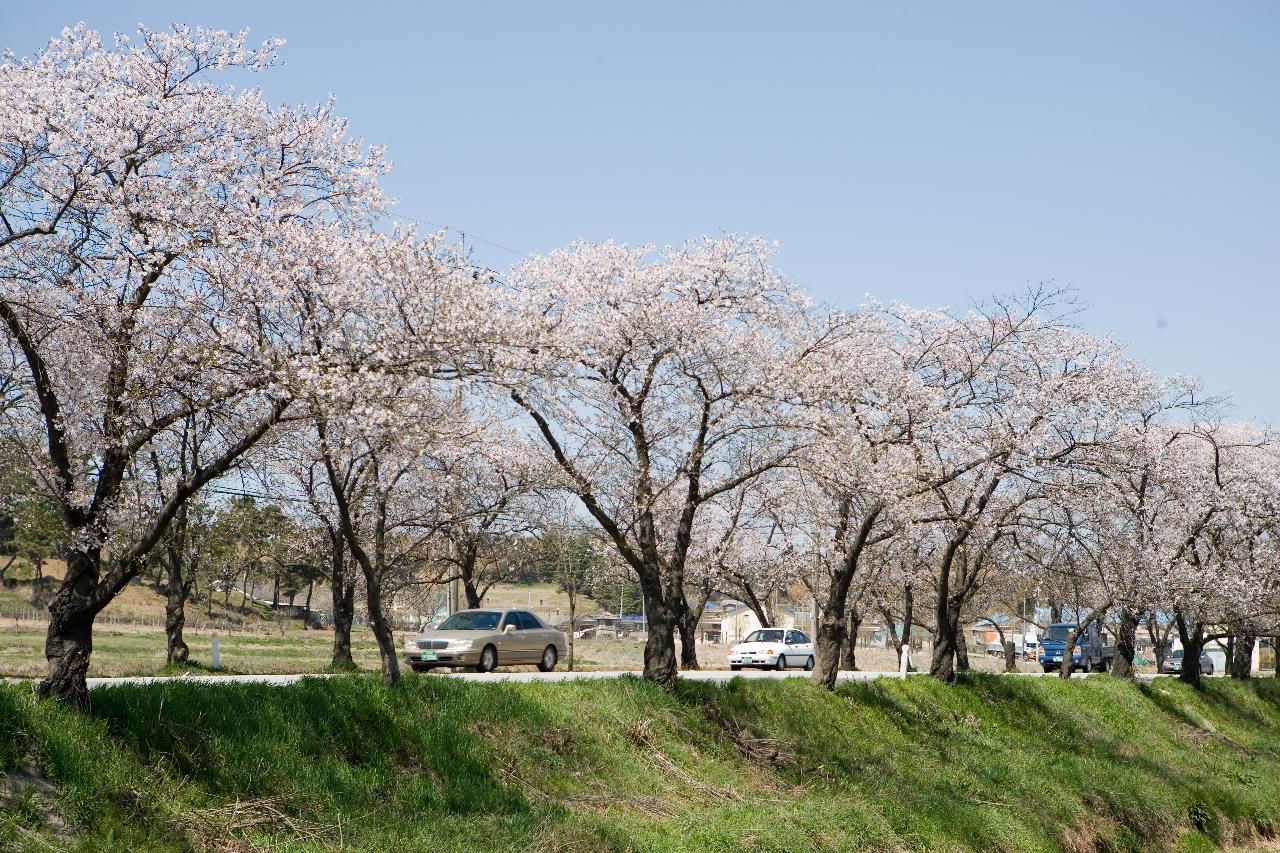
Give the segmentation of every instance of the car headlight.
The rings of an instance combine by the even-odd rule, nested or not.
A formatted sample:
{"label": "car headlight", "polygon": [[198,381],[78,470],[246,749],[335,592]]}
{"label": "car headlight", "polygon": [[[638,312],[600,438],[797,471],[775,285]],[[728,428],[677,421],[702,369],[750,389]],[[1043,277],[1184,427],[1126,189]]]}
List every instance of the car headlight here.
{"label": "car headlight", "polygon": [[474,640],[458,639],[448,641],[447,649],[459,651],[469,649],[473,646]]}
{"label": "car headlight", "polygon": [[416,641],[411,638],[405,640],[404,647],[406,651],[417,651],[417,646]]}

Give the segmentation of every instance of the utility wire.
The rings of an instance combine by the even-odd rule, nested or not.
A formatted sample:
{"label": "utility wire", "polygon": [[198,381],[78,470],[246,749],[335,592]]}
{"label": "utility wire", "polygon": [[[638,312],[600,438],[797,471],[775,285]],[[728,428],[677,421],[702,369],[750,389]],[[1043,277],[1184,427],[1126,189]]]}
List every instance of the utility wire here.
{"label": "utility wire", "polygon": [[451,226],[400,213],[385,212],[381,215],[393,218],[403,219],[438,229],[455,231],[464,236],[509,253],[517,257],[524,257],[525,253],[520,252],[507,246],[477,235],[473,232],[455,228]]}

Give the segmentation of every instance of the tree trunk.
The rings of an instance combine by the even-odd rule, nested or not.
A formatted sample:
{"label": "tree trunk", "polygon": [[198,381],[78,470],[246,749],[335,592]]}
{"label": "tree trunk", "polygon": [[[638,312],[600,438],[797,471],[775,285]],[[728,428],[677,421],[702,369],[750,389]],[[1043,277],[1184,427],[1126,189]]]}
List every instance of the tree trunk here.
{"label": "tree trunk", "polygon": [[958,623],[952,630],[955,644],[956,671],[967,671],[971,669],[968,652],[968,643],[961,628]]}
{"label": "tree trunk", "polygon": [[691,607],[682,591],[680,597],[681,618],[679,626],[681,645],[681,669],[690,670],[700,670],[700,665],[697,659],[696,645],[698,624],[714,591],[704,588],[699,590],[699,597]]}
{"label": "tree trunk", "polygon": [[336,671],[355,671],[357,667],[354,662],[351,649],[351,634],[354,617],[354,602],[355,584],[343,582],[340,578],[332,588],[333,610],[333,631],[334,635],[331,668]]}
{"label": "tree trunk", "polygon": [[178,543],[171,543],[168,549],[169,553],[166,562],[167,575],[166,582],[165,626],[167,645],[167,665],[185,665],[189,658],[189,649],[184,640],[183,633],[185,622],[185,607],[190,585],[183,576],[183,556]]}
{"label": "tree trunk", "polygon": [[944,618],[937,623],[933,651],[930,666],[930,675],[945,683],[955,683],[955,674],[956,639],[954,635],[954,627],[950,621]]}
{"label": "tree trunk", "polygon": [[677,606],[679,610],[679,618],[677,624],[680,646],[680,669],[696,671],[700,669],[696,648],[697,626],[700,616],[700,612],[695,612],[690,606],[682,591],[678,598]]}
{"label": "tree trunk", "polygon": [[644,678],[669,690],[674,688],[677,675],[677,665],[675,649],[675,633],[678,620],[677,607],[666,601],[656,577],[652,582],[647,583],[642,579],[641,583],[647,618],[647,637],[644,656]]}
{"label": "tree trunk", "polygon": [[87,683],[87,673],[92,647],[92,630],[95,613],[76,610],[50,619],[45,648],[47,663],[47,678],[39,684],[38,695],[42,698],[54,698],[80,709],[87,709],[89,702]]}
{"label": "tree trunk", "polygon": [[1193,632],[1189,638],[1183,640],[1183,663],[1179,676],[1179,680],[1198,689],[1201,685],[1200,658],[1203,647],[1202,640]]}
{"label": "tree trunk", "polygon": [[352,671],[356,670],[351,651],[351,632],[354,615],[354,597],[356,584],[348,565],[345,539],[335,528],[329,530],[331,549],[330,582],[334,635],[331,668],[336,671]]}
{"label": "tree trunk", "polygon": [[570,628],[567,639],[568,643],[569,658],[568,663],[568,671],[574,671],[575,659],[575,646],[577,626],[576,623],[576,585],[568,595],[569,613],[570,621],[569,619]]}
{"label": "tree trunk", "polygon": [[381,598],[381,591],[377,576],[369,565],[363,565],[366,587],[366,602],[370,625],[378,645],[380,656],[383,681],[387,686],[396,687],[400,682],[400,666],[391,626],[384,615]]}
{"label": "tree trunk", "polygon": [[842,606],[837,606],[830,596],[821,610],[815,638],[815,667],[810,681],[815,685],[823,687],[829,690],[834,688],[838,673],[842,649],[847,639],[846,617]]}
{"label": "tree trunk", "polygon": [[1155,657],[1157,672],[1163,675],[1165,667],[1168,651],[1167,636],[1168,629],[1163,635],[1160,631],[1156,617],[1153,613],[1147,617],[1146,626],[1153,645],[1153,653]]}
{"label": "tree trunk", "polygon": [[40,698],[53,698],[80,709],[88,708],[89,698],[86,678],[92,647],[92,630],[94,621],[101,608],[94,600],[100,568],[99,554],[74,551],[69,555],[67,573],[49,608],[50,618],[46,639],[47,676],[37,688]]}
{"label": "tree trunk", "polygon": [[841,651],[847,636],[846,618],[849,588],[856,573],[863,550],[871,539],[871,535],[882,508],[877,504],[864,513],[856,536],[846,548],[838,570],[833,572],[826,601],[821,606],[818,618],[814,668],[811,683],[829,690],[834,689],[839,667]]}
{"label": "tree trunk", "polygon": [[747,605],[756,614],[762,628],[774,627],[773,615],[769,611],[766,603],[755,592],[751,584],[743,581],[741,585]]}
{"label": "tree trunk", "polygon": [[848,671],[857,671],[856,649],[858,638],[858,632],[861,621],[861,615],[857,608],[853,607],[847,611],[847,634],[843,646],[843,668]]}
{"label": "tree trunk", "polygon": [[1250,633],[1245,633],[1236,637],[1234,646],[1228,662],[1230,678],[1246,681],[1252,677],[1252,659],[1253,651],[1257,641],[1257,637]]}
{"label": "tree trunk", "polygon": [[1175,619],[1183,649],[1183,665],[1178,679],[1199,689],[1201,685],[1200,658],[1204,644],[1204,626],[1197,621],[1189,625],[1181,613],[1175,613]]}
{"label": "tree trunk", "polygon": [[945,683],[954,683],[956,671],[968,669],[967,651],[960,631],[959,620],[960,603],[953,601],[946,594],[938,594],[935,609],[935,644],[931,661],[930,675]]}
{"label": "tree trunk", "polygon": [[680,643],[680,670],[700,670],[700,665],[697,657],[696,644],[696,634],[697,618],[690,613],[687,607],[683,607],[684,612],[677,625]]}
{"label": "tree trunk", "polygon": [[1007,638],[1001,625],[993,619],[985,620],[990,623],[996,631],[998,636],[1004,660],[1005,667],[1004,672],[1017,672],[1016,654],[1015,645],[1013,641]]}
{"label": "tree trunk", "polygon": [[171,577],[166,589],[165,625],[167,643],[167,664],[172,665],[185,665],[189,658],[189,649],[184,640],[183,631],[185,624],[186,587],[179,579],[178,583]]}
{"label": "tree trunk", "polygon": [[900,659],[903,646],[903,639],[900,637],[896,627],[897,620],[892,613],[887,607],[881,606],[878,609],[885,622],[887,629],[887,637]]}
{"label": "tree trunk", "polygon": [[477,560],[477,554],[474,548],[469,548],[461,555],[460,566],[460,573],[468,610],[482,607],[482,598],[475,582],[475,567]]}
{"label": "tree trunk", "polygon": [[1112,662],[1110,673],[1113,677],[1121,679],[1128,679],[1134,676],[1134,661],[1138,620],[1137,614],[1126,608],[1121,610],[1115,645],[1115,655]]}

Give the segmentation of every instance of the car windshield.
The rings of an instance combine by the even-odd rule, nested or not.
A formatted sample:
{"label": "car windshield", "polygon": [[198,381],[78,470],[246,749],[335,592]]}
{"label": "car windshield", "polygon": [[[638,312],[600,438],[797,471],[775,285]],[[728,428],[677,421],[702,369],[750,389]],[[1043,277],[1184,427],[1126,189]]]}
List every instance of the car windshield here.
{"label": "car windshield", "polygon": [[452,630],[496,630],[501,616],[500,612],[486,611],[463,611],[451,616],[438,626],[437,630],[445,631]]}
{"label": "car windshield", "polygon": [[1181,660],[1184,656],[1184,650],[1180,649],[1174,650],[1171,654],[1171,659],[1176,660]]}
{"label": "car windshield", "polygon": [[1043,639],[1054,642],[1065,642],[1067,639],[1073,626],[1065,625],[1051,625],[1046,631]]}
{"label": "car windshield", "polygon": [[781,643],[783,638],[783,630],[758,630],[753,632],[746,637],[745,642],[750,643]]}

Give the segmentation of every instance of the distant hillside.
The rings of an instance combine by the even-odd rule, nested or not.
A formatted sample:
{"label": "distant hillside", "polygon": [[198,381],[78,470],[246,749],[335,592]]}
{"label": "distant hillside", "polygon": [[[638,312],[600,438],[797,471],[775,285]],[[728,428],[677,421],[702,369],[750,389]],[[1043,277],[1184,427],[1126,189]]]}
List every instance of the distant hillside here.
{"label": "distant hillside", "polygon": [[[0,615],[31,608],[42,613],[57,584],[65,577],[66,565],[62,560],[48,560],[42,566],[42,579],[35,579],[32,567],[19,562],[12,567],[5,582],[0,584]],[[163,621],[165,609],[164,592],[144,577],[128,586],[104,610],[102,616],[132,620]],[[187,604],[188,617],[194,624],[211,619],[216,622],[230,621],[239,624],[272,621],[272,613],[259,602],[247,600],[237,588],[230,593],[230,606],[224,606],[224,596],[219,593],[214,596],[211,618],[207,599]]]}

